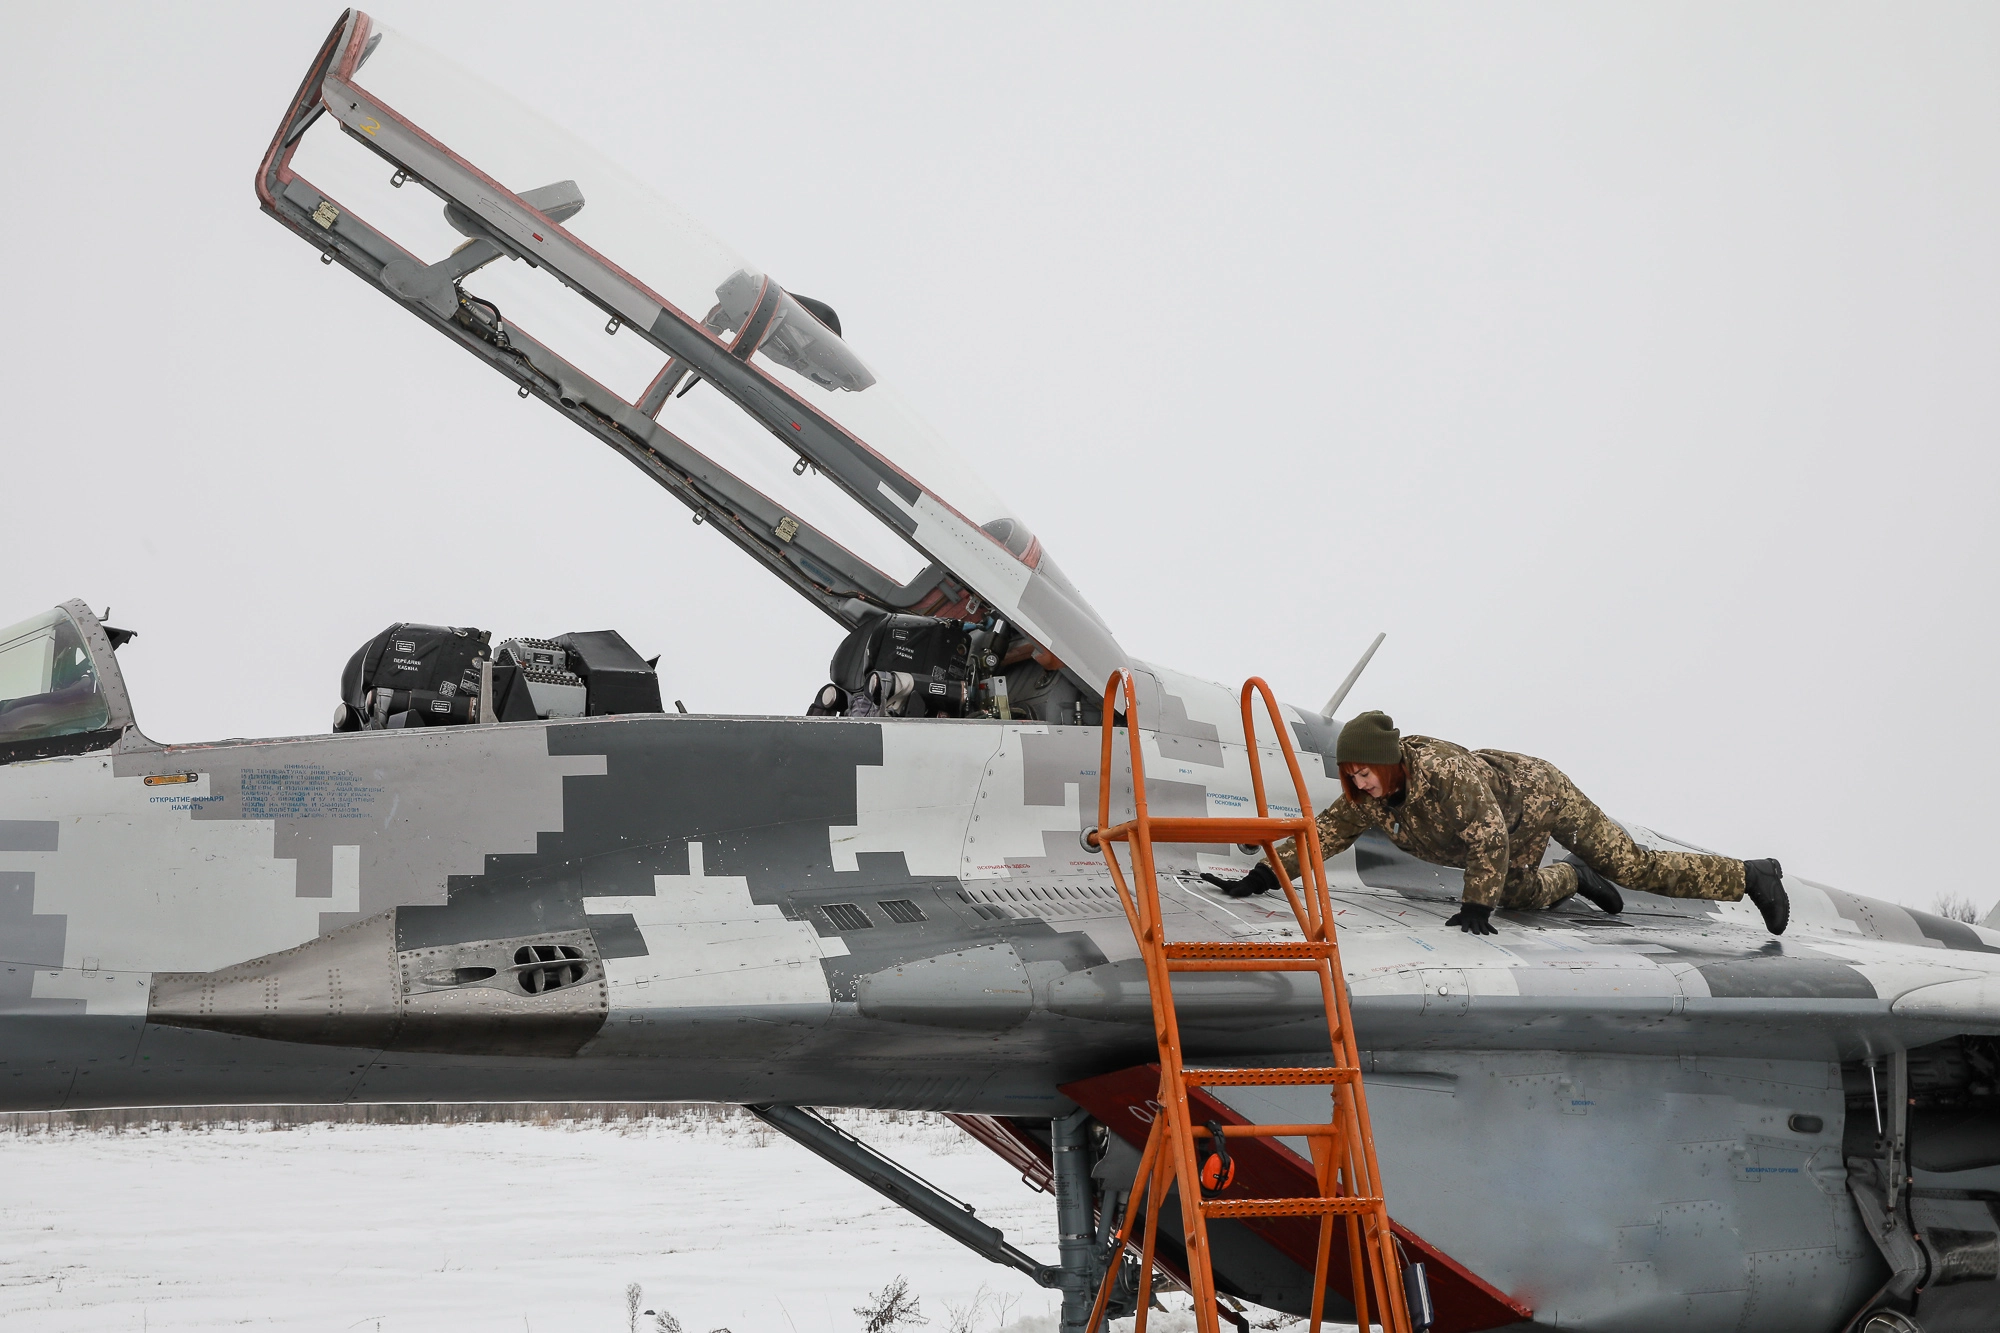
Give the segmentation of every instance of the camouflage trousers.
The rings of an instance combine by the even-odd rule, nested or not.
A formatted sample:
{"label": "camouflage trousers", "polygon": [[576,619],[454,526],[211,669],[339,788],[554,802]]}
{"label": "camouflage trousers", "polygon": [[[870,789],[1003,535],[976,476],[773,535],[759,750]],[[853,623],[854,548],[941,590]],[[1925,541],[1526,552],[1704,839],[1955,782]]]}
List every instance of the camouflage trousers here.
{"label": "camouflage trousers", "polygon": [[[1743,862],[1729,857],[1641,848],[1624,830],[1564,776],[1558,775],[1558,792],[1552,825],[1529,851],[1538,862],[1551,838],[1606,878],[1624,888],[1671,897],[1731,901],[1742,899],[1746,889]],[[1577,891],[1576,874],[1569,864],[1509,868],[1500,906],[1507,909],[1549,908]]]}

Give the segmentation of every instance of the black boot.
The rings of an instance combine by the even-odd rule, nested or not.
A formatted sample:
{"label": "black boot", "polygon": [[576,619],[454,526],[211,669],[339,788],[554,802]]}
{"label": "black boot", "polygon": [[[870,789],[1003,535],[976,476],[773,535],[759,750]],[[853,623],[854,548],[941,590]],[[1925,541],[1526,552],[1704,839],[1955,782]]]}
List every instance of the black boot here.
{"label": "black boot", "polygon": [[1780,864],[1775,858],[1745,861],[1746,896],[1757,906],[1769,930],[1774,934],[1783,934],[1789,919],[1789,898],[1782,881],[1783,872]]}
{"label": "black boot", "polygon": [[1619,914],[1623,908],[1623,899],[1618,887],[1573,854],[1561,859],[1574,870],[1577,886],[1577,893],[1608,914]]}

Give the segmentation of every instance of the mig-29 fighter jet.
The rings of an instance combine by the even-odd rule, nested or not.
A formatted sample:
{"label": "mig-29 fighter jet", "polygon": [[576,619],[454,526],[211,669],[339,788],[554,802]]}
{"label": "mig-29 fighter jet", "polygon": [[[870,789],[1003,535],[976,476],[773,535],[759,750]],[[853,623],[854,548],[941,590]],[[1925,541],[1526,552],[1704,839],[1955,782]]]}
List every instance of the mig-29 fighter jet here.
{"label": "mig-29 fighter jet", "polygon": [[[1105,781],[1129,808],[1130,778],[1099,767],[1100,697],[1114,672],[1132,672],[1153,809],[1200,816],[1247,804],[1249,745],[1274,772],[1272,737],[1246,739],[1233,690],[1131,658],[1040,537],[848,347],[832,307],[788,291],[645,186],[520,105],[357,11],[345,13],[313,62],[255,178],[261,207],[335,263],[623,457],[834,621],[828,687],[773,717],[666,714],[651,667],[608,630],[531,638],[399,623],[354,655],[330,735],[161,747],[138,729],[115,659],[123,634],[74,601],[0,632],[0,1107],[570,1099],[701,1099],[745,1104],[967,1243],[1087,1300],[1148,1113],[1153,1014],[1137,947],[1099,854],[1080,843]],[[1792,879],[1790,930],[1773,939],[1750,905],[1631,896],[1621,916],[1576,904],[1496,916],[1491,939],[1447,929],[1460,881],[1371,834],[1328,863],[1388,1203],[1405,1246],[1428,1265],[1438,1327],[1794,1333],[2000,1327],[2000,933]],[[814,1104],[942,1110],[1065,1199],[1063,1264],[1047,1267],[801,1108]],[[1326,1046],[1320,997],[1284,974],[1214,973],[1175,984],[1187,1055],[1215,1064],[1297,1061]],[[1227,847],[1159,851],[1169,937],[1258,941],[1295,930],[1283,905],[1225,897],[1200,876],[1240,877],[1257,856]],[[1310,1268],[1273,1228],[1218,1223],[1212,1261],[1222,1291],[1300,1313]],[[1315,808],[1336,796],[1332,708],[1285,710]],[[1214,1088],[1215,1114],[1306,1121],[1324,1088]],[[1646,846],[1679,845],[1627,823]]]}

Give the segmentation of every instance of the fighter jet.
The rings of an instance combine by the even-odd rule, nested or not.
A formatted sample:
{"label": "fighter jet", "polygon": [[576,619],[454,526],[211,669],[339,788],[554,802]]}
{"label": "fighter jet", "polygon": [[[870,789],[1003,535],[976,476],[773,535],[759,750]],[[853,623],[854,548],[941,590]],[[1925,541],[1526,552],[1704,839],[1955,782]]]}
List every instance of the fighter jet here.
{"label": "fighter jet", "polygon": [[[160,746],[139,729],[115,655],[126,635],[75,601],[0,630],[0,1107],[680,1098],[745,1104],[965,1243],[1065,1291],[1065,1328],[1086,1313],[1154,1091],[1152,1010],[1139,953],[1100,854],[1082,842],[1104,785],[1129,810],[1129,773],[1099,764],[1104,683],[1128,670],[1153,811],[1203,816],[1247,808],[1251,747],[1276,772],[1274,737],[1246,737],[1234,689],[1131,658],[1037,533],[851,349],[830,304],[789,291],[641,182],[508,97],[357,10],[344,13],[312,62],[255,175],[261,208],[317,251],[621,457],[830,617],[826,687],[765,717],[664,712],[654,669],[611,629],[520,634],[397,622],[327,672],[334,728],[322,735]],[[1492,939],[1447,929],[1461,880],[1370,835],[1328,864],[1386,1193],[1400,1239],[1428,1267],[1438,1329],[1870,1331],[2000,1327],[2000,933],[1791,878],[1791,929],[1774,939],[1750,906],[1632,896],[1617,917],[1580,904],[1497,916]],[[1043,1265],[916,1178],[801,1108],[835,1105],[944,1111],[1065,1201],[1061,1263]],[[1297,1062],[1326,1049],[1321,997],[1286,974],[1212,973],[1175,982],[1187,1056],[1214,1064]],[[1164,918],[1172,939],[1284,939],[1297,929],[1284,905],[1226,898],[1199,876],[1247,871],[1254,848],[1160,849]],[[1213,1266],[1225,1294],[1299,1314],[1309,1302],[1311,1262],[1282,1218],[1217,1224]],[[1336,797],[1334,705],[1284,709],[1316,808]],[[1212,1088],[1213,1116],[1303,1122],[1325,1089]],[[1628,821],[1647,846],[1688,846]],[[1265,1168],[1306,1169],[1279,1147]]]}

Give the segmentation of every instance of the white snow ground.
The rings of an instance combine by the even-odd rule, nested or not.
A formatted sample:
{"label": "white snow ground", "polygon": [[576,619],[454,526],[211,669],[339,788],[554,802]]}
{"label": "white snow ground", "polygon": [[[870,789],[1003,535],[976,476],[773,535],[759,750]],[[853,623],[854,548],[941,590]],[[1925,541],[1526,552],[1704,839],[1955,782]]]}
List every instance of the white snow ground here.
{"label": "white snow ground", "polygon": [[[642,1285],[641,1309],[670,1310],[686,1333],[860,1333],[855,1307],[899,1275],[907,1277],[933,1333],[1048,1333],[1058,1300],[1023,1277],[979,1259],[785,1139],[742,1119],[687,1118],[626,1124],[329,1125],[0,1135],[0,1169],[8,1186],[0,1213],[0,1326],[12,1333],[122,1333],[243,1327],[337,1333],[624,1333],[627,1284]],[[1024,1250],[1054,1257],[1054,1197],[1030,1191],[1007,1165],[940,1117],[863,1113],[839,1117],[857,1134],[968,1203]],[[1190,1318],[1154,1316],[1149,1333],[1177,1333]]]}

